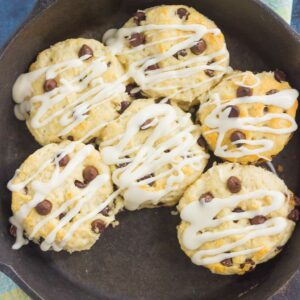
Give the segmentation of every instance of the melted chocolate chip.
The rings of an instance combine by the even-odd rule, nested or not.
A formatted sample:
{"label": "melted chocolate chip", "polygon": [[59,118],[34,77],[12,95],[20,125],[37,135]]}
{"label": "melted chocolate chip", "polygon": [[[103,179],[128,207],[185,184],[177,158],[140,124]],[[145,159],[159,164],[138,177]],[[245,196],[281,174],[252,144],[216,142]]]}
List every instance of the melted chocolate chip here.
{"label": "melted chocolate chip", "polygon": [[145,130],[151,127],[152,126],[148,127],[150,126],[147,126],[153,122],[153,118],[149,118],[151,119],[147,119],[140,127],[140,130]]}
{"label": "melted chocolate chip", "polygon": [[214,77],[215,73],[215,71],[210,69],[208,69],[204,71],[206,75],[210,77]]}
{"label": "melted chocolate chip", "polygon": [[59,160],[59,165],[60,167],[64,167],[69,163],[70,159],[69,155],[65,155],[64,157]]}
{"label": "melted chocolate chip", "polygon": [[145,98],[145,97],[142,92],[138,85],[135,84],[135,83],[131,83],[126,86],[126,91],[132,98],[136,99]]}
{"label": "melted chocolate chip", "polygon": [[66,213],[64,212],[60,214],[59,215],[59,220],[63,219],[66,215]]}
{"label": "melted chocolate chip", "polygon": [[240,110],[239,110],[238,106],[232,105],[230,105],[226,107],[225,110],[229,109],[230,107],[230,111],[228,115],[229,118],[238,118],[240,114]]}
{"label": "melted chocolate chip", "polygon": [[196,55],[200,55],[202,53],[207,49],[207,45],[205,41],[206,40],[201,39],[201,40],[196,43],[198,44],[196,44],[190,48],[192,53]]}
{"label": "melted chocolate chip", "polygon": [[227,267],[231,267],[233,264],[232,258],[228,258],[223,260],[220,262],[221,264]]}
{"label": "melted chocolate chip", "polygon": [[131,35],[129,39],[129,43],[132,47],[136,47],[145,43],[145,38],[144,34],[140,33],[135,33],[131,34]]}
{"label": "melted chocolate chip", "polygon": [[233,209],[232,212],[237,213],[245,212],[244,211],[242,208],[238,207],[237,207]]}
{"label": "melted chocolate chip", "polygon": [[104,208],[100,213],[105,216],[108,216],[110,211],[111,211],[110,206],[109,208],[108,206]]}
{"label": "melted chocolate chip", "polygon": [[93,56],[93,51],[88,45],[84,44],[80,49],[78,55],[80,57],[87,55]]}
{"label": "melted chocolate chip", "polygon": [[86,187],[87,185],[87,184],[78,180],[75,180],[74,183],[74,185],[78,188],[82,189]]}
{"label": "melted chocolate chip", "polygon": [[190,115],[191,113],[191,118],[194,123],[196,123],[197,119],[197,113],[199,109],[199,104],[198,104],[191,106],[189,110]]}
{"label": "melted chocolate chip", "polygon": [[239,86],[237,89],[237,90],[236,94],[238,98],[242,97],[251,96],[253,94],[253,90],[251,88],[242,86]]}
{"label": "melted chocolate chip", "polygon": [[245,264],[255,265],[255,263],[252,259],[248,258],[245,260]]}
{"label": "melted chocolate chip", "polygon": [[268,106],[264,106],[264,110],[263,108],[264,113],[268,113],[269,111],[269,107]]}
{"label": "melted chocolate chip", "polygon": [[241,191],[241,180],[238,178],[234,176],[232,176],[228,178],[226,183],[227,185],[228,190],[232,193],[237,193]]}
{"label": "melted chocolate chip", "polygon": [[270,95],[280,92],[276,89],[272,89],[268,91],[267,90],[266,95]]}
{"label": "melted chocolate chip", "polygon": [[211,192],[207,192],[203,194],[202,194],[199,199],[199,201],[203,201],[207,203],[213,200],[214,197],[212,193]]}
{"label": "melted chocolate chip", "polygon": [[[230,138],[231,142],[235,142],[243,139],[246,139],[246,135],[243,132],[239,131],[234,131],[230,136]],[[238,144],[234,144],[238,147],[242,146],[242,143],[236,143]]]}
{"label": "melted chocolate chip", "polygon": [[88,183],[95,179],[98,175],[99,174],[97,169],[93,166],[89,166],[85,167],[85,168],[82,173],[83,177],[85,183]]}
{"label": "melted chocolate chip", "polygon": [[179,56],[184,57],[187,55],[187,51],[185,49],[181,49],[183,50],[180,50],[176,53],[173,55],[176,59],[178,59],[181,57]]}
{"label": "melted chocolate chip", "polygon": [[36,209],[37,213],[44,216],[44,215],[48,215],[51,212],[52,208],[52,203],[48,200],[46,199],[42,201],[35,206],[35,211]]}
{"label": "melted chocolate chip", "polygon": [[105,230],[106,226],[106,224],[101,219],[98,219],[94,220],[91,224],[92,230],[93,232],[98,234],[103,232]]}
{"label": "melted chocolate chip", "polygon": [[[151,173],[137,180],[137,182],[138,182],[151,178],[155,176],[155,174],[153,173]],[[147,184],[151,186],[154,184],[154,181],[153,181],[149,183]]]}
{"label": "melted chocolate chip", "polygon": [[182,8],[178,8],[176,12],[176,14],[180,17],[178,18],[183,19],[187,20],[189,15],[189,13],[186,8],[180,7]]}
{"label": "melted chocolate chip", "polygon": [[285,73],[286,72],[284,72],[280,70],[276,69],[274,73],[274,78],[279,82],[286,81],[286,77],[287,77]]}
{"label": "melted chocolate chip", "polygon": [[256,215],[258,216],[253,217],[255,218],[249,219],[250,224],[253,225],[257,225],[262,224],[268,219],[264,216],[262,215]]}
{"label": "melted chocolate chip", "polygon": [[206,149],[207,149],[207,144],[205,140],[202,136],[200,136],[197,141],[197,144],[202,147]]}
{"label": "melted chocolate chip", "polygon": [[292,221],[297,222],[299,219],[299,210],[295,208],[295,209],[292,210],[288,215],[288,219]]}
{"label": "melted chocolate chip", "polygon": [[120,105],[120,109],[118,111],[119,114],[122,114],[131,104],[131,102],[129,101],[122,101]]}
{"label": "melted chocolate chip", "polygon": [[57,87],[57,83],[55,79],[49,79],[44,82],[44,86],[43,87],[45,92],[48,92],[56,88]]}
{"label": "melted chocolate chip", "polygon": [[12,225],[10,225],[8,230],[10,235],[13,237],[16,237],[17,235],[17,230],[16,226]]}
{"label": "melted chocolate chip", "polygon": [[68,135],[67,140],[72,141],[74,141],[74,137],[73,136],[69,136]]}
{"label": "melted chocolate chip", "polygon": [[95,144],[97,139],[98,138],[94,137],[88,141],[87,144]]}
{"label": "melted chocolate chip", "polygon": [[159,64],[157,63],[152,65],[151,65],[146,68],[145,71],[151,71],[159,69]]}
{"label": "melted chocolate chip", "polygon": [[142,23],[141,22],[146,20],[146,16],[145,12],[141,11],[138,11],[134,14],[133,19],[134,23],[138,26]]}

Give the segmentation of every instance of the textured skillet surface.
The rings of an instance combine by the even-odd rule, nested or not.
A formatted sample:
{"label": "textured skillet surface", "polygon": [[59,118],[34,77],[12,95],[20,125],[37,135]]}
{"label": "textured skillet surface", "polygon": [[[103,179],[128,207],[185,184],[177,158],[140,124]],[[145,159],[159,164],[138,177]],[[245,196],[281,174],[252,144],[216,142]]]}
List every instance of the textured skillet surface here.
{"label": "textured skillet surface", "polygon": [[[268,298],[288,280],[300,264],[298,230],[287,247],[278,258],[243,277],[228,277],[214,276],[207,271],[192,265],[180,251],[176,238],[176,228],[178,218],[170,215],[170,209],[145,210],[120,216],[121,226],[115,230],[108,230],[101,241],[91,251],[72,255],[61,253],[41,253],[33,244],[17,252],[9,250],[13,241],[6,236],[7,219],[10,214],[10,195],[5,188],[5,184],[21,161],[38,147],[26,130],[25,125],[15,120],[12,112],[11,87],[17,75],[27,68],[37,52],[60,40],[76,36],[99,38],[107,28],[121,25],[133,11],[140,7],[137,1],[64,0],[59,2],[28,24],[9,46],[0,61],[1,73],[0,109],[2,113],[0,139],[3,144],[0,151],[2,201],[0,215],[0,238],[1,242],[0,261],[12,265],[29,286],[41,296],[47,299],[142,299],[217,299],[220,294],[225,299],[234,299],[241,295],[241,299]],[[278,67],[287,71],[292,82],[296,88],[300,88],[299,72],[300,60],[297,56],[300,50],[299,38],[291,33],[274,15],[263,10],[254,1],[224,0],[203,0],[200,5],[198,1],[177,1],[194,7],[215,20],[223,30],[229,46],[234,67],[259,71]],[[297,192],[297,183],[300,177],[298,148],[300,143],[299,134],[296,134],[284,152],[275,160],[285,166],[283,177],[291,189]],[[157,1],[143,1],[144,5],[148,7],[160,3]],[[176,1],[162,1],[166,3],[176,3]],[[238,27],[237,23],[245,26]]]}

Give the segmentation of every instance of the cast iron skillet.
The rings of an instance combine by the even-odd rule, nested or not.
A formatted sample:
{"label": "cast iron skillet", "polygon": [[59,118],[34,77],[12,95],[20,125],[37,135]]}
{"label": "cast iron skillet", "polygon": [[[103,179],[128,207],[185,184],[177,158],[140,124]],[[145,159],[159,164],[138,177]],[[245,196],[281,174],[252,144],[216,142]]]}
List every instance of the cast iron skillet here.
{"label": "cast iron skillet", "polygon": [[[105,30],[114,26],[120,26],[135,10],[160,4],[184,4],[192,6],[214,20],[225,33],[231,56],[232,66],[243,70],[247,69],[258,71],[279,68],[286,71],[293,86],[300,89],[300,38],[278,17],[257,0],[191,0],[187,1],[117,0],[63,0],[59,1],[40,1],[29,21],[15,36],[10,42],[0,58],[0,129],[1,198],[0,213],[0,255],[1,269],[19,283],[33,298],[58,299],[173,299],[264,299],[277,294],[281,287],[287,283],[300,266],[300,238],[298,227],[282,254],[271,261],[258,267],[255,271],[244,276],[217,276],[202,268],[194,266],[179,248],[176,235],[176,226],[179,222],[179,218],[170,214],[171,209],[162,208],[145,210],[129,213],[123,213],[119,216],[120,224],[116,229],[108,229],[103,236],[90,251],[72,254],[47,252],[43,253],[32,243],[18,251],[11,250],[13,239],[7,235],[8,218],[10,214],[10,195],[5,186],[15,170],[26,157],[39,147],[30,135],[24,124],[16,120],[13,114],[13,104],[11,100],[11,88],[17,76],[26,70],[38,52],[61,40],[72,37],[84,36],[100,39]],[[300,131],[298,131],[280,156],[275,160],[275,164],[279,162],[286,168],[282,176],[293,191],[299,192],[297,183],[300,179],[299,161]]]}

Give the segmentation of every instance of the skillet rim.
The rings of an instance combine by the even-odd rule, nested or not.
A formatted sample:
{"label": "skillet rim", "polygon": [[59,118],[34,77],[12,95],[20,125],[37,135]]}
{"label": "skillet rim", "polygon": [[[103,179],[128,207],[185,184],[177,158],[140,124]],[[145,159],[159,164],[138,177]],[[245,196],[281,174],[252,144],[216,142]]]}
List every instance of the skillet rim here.
{"label": "skillet rim", "polygon": [[[13,45],[14,41],[24,32],[31,23],[35,21],[40,17],[47,13],[48,10],[53,6],[58,4],[60,0],[37,0],[36,4],[28,15],[18,28],[5,43],[0,49],[0,62],[5,55]],[[33,299],[44,299],[41,295],[26,283],[26,280],[21,277],[18,273],[17,267],[11,261],[11,264],[8,264],[3,261],[0,261],[0,271],[2,272],[12,280],[29,296]],[[257,10],[264,12],[262,13],[269,16],[281,27],[282,27],[287,35],[287,39],[292,39],[300,44],[300,33],[298,33],[281,17],[268,6],[260,0],[243,0],[252,3],[257,6]],[[272,298],[281,294],[284,296],[284,291],[295,277],[295,276],[300,270],[300,265],[298,269],[288,278],[286,278],[286,283],[276,289],[273,294],[267,299],[272,299]]]}

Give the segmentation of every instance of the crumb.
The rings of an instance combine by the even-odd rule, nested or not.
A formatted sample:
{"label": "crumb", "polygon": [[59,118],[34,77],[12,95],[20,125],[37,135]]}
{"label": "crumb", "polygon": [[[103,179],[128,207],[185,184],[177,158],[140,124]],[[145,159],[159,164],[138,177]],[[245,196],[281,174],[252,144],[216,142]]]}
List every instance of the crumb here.
{"label": "crumb", "polygon": [[172,210],[171,212],[171,216],[172,214],[174,216],[179,214],[178,211]]}
{"label": "crumb", "polygon": [[276,168],[279,173],[281,173],[285,170],[284,169],[283,165],[279,164],[278,164]]}
{"label": "crumb", "polygon": [[112,222],[112,227],[114,228],[118,226],[119,225],[119,221],[116,220]]}

